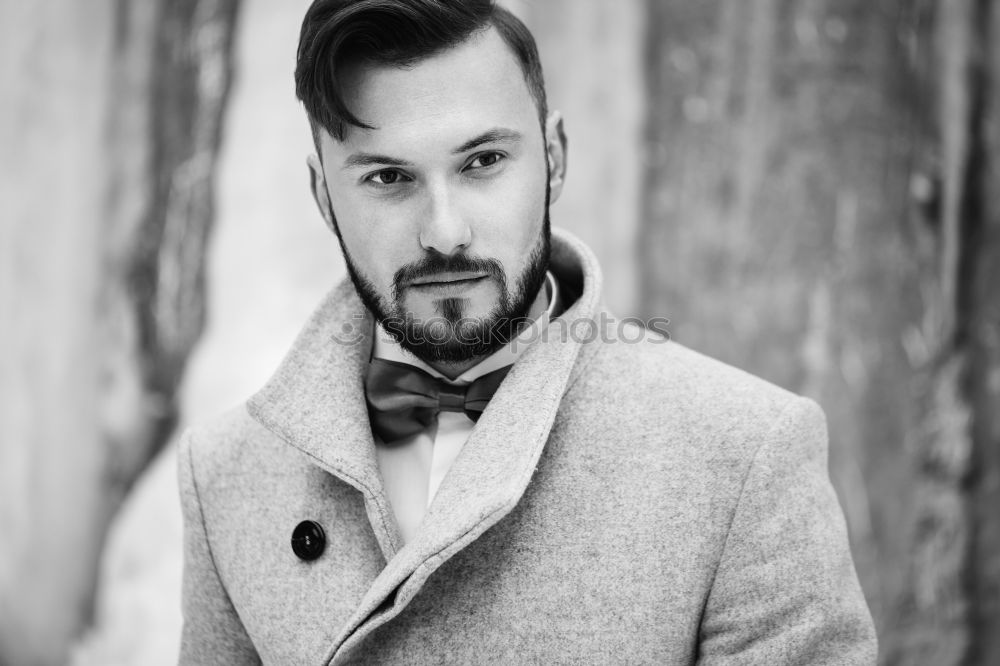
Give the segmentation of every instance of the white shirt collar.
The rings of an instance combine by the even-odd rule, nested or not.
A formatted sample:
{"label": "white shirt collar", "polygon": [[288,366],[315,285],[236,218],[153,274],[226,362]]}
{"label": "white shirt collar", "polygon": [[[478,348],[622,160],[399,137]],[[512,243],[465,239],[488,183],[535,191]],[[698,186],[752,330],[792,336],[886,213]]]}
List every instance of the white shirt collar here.
{"label": "white shirt collar", "polygon": [[449,379],[399,345],[398,341],[384,330],[380,324],[376,324],[372,357],[406,363],[414,366],[437,378],[459,385],[465,385],[486,374],[512,364],[523,354],[532,341],[537,340],[548,325],[552,318],[559,300],[558,284],[551,273],[547,271],[545,284],[543,288],[548,302],[546,308],[540,316],[513,339],[489,356],[454,379]]}

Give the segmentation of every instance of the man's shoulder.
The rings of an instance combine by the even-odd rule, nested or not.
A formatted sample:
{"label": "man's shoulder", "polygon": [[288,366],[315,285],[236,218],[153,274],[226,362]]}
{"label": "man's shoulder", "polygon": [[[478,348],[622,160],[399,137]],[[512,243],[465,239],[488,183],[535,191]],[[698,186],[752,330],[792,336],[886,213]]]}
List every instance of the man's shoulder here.
{"label": "man's shoulder", "polygon": [[196,471],[198,476],[213,477],[222,472],[229,474],[240,474],[258,470],[283,447],[278,447],[274,435],[249,415],[245,404],[241,404],[209,420],[187,428],[182,435],[180,442],[182,465],[186,460]]}
{"label": "man's shoulder", "polygon": [[813,413],[810,423],[822,424],[822,411],[813,402],[762,378],[691,349],[675,341],[650,334],[637,341],[634,333],[602,341],[582,357],[567,398],[575,417],[588,420],[600,417],[626,436],[653,441],[671,441],[678,445],[734,453],[740,457],[751,454],[756,445],[765,440],[786,414],[801,411]]}
{"label": "man's shoulder", "polygon": [[674,340],[650,333],[637,340],[638,334],[616,336],[599,344],[589,361],[580,369],[587,381],[603,384],[613,391],[623,391],[627,394],[643,393],[652,397],[669,398],[668,404],[679,402],[702,404],[715,410],[781,410],[798,398],[796,394],[756,375],[694,350]]}

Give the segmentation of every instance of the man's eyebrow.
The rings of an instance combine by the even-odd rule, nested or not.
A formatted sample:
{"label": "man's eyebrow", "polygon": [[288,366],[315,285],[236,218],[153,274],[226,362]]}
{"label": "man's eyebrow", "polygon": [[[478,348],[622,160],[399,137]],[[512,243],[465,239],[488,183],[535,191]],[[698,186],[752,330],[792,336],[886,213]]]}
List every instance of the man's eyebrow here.
{"label": "man's eyebrow", "polygon": [[403,167],[410,166],[410,163],[401,159],[383,155],[367,153],[355,153],[346,158],[342,168],[345,169],[359,167],[363,167],[375,165],[384,166]]}
{"label": "man's eyebrow", "polygon": [[496,128],[487,131],[480,135],[466,142],[451,152],[454,154],[458,154],[466,152],[486,143],[501,142],[519,142],[522,138],[522,134],[514,130],[502,128]]}

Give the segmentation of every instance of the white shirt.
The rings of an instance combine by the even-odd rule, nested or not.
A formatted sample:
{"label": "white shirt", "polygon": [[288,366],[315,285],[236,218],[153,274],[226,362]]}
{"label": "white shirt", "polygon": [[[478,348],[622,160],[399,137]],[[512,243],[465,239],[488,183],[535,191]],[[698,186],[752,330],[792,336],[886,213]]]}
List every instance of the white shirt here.
{"label": "white shirt", "polygon": [[[385,490],[400,529],[404,542],[410,540],[416,532],[441,483],[473,430],[475,423],[463,413],[441,411],[435,423],[425,430],[386,447],[376,435],[375,440],[378,466],[382,476]],[[532,341],[538,339],[552,317],[558,298],[557,284],[551,273],[547,273],[547,280],[541,296],[547,298],[546,310],[513,340],[479,363],[454,379],[449,379],[404,349],[380,325],[376,326],[372,357],[411,364],[435,377],[455,385],[464,386],[489,373],[512,364],[521,356]]]}

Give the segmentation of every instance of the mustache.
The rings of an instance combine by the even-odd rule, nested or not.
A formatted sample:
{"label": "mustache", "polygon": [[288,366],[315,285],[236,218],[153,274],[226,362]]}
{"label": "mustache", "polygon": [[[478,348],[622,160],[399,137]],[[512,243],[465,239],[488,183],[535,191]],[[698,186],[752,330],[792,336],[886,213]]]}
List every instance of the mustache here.
{"label": "mustache", "polygon": [[393,278],[393,297],[398,300],[405,285],[417,279],[428,278],[442,273],[455,272],[470,272],[485,273],[499,282],[502,289],[506,289],[506,276],[503,268],[498,260],[459,254],[447,256],[435,253],[426,255],[422,260],[404,266],[396,271]]}

